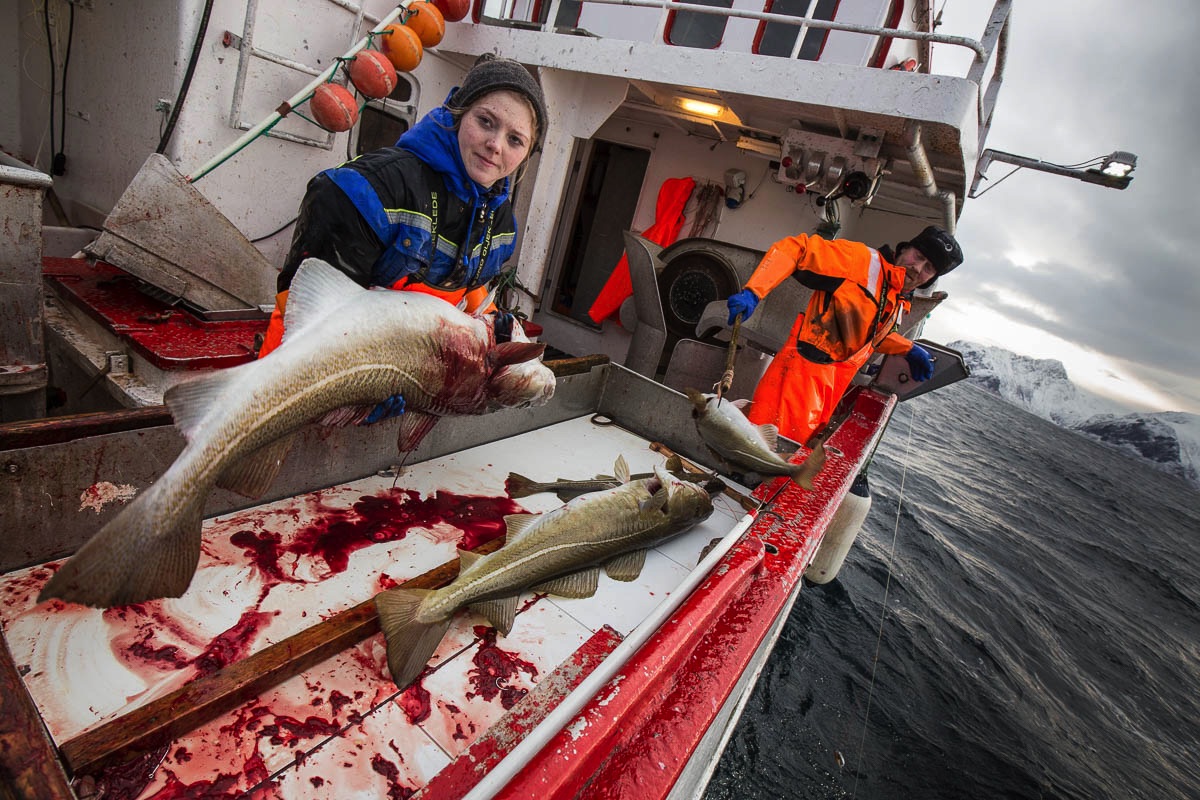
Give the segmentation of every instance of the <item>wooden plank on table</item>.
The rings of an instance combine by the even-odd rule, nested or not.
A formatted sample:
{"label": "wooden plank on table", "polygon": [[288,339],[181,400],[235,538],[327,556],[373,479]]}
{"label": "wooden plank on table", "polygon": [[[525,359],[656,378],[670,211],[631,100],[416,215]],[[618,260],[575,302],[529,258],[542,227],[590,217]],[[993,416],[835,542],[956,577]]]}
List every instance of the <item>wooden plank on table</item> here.
{"label": "wooden plank on table", "polygon": [[164,405],[116,411],[87,413],[0,424],[0,450],[7,450],[61,443],[85,437],[171,424],[173,419]]}
{"label": "wooden plank on table", "polygon": [[75,797],[51,740],[43,725],[38,712],[22,681],[4,638],[0,635],[0,800],[74,800]]}
{"label": "wooden plank on table", "polygon": [[[170,742],[182,735],[238,707],[252,698],[378,632],[378,620],[373,598],[339,613],[303,631],[209,675],[198,678],[181,688],[72,739],[61,746],[62,756],[74,775],[89,773],[126,761]],[[405,588],[437,588],[448,584],[457,577],[459,569],[457,558],[404,583]],[[484,554],[493,552],[503,546],[504,536],[476,548],[473,552]]]}
{"label": "wooden plank on table", "polygon": [[589,372],[594,367],[609,363],[610,359],[607,355],[595,354],[581,357],[549,360],[543,362],[557,378]]}

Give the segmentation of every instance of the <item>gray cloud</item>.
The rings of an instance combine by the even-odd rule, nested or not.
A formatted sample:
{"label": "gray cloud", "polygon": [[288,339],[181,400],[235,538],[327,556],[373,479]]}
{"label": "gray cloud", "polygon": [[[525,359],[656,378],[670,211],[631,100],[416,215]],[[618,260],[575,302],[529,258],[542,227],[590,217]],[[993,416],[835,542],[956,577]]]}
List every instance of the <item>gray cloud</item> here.
{"label": "gray cloud", "polygon": [[[1200,229],[1193,192],[1200,178],[1200,166],[1191,154],[1200,107],[1200,73],[1185,56],[1200,33],[1200,7],[1184,0],[1138,3],[1064,1],[1021,5],[1015,10],[1009,64],[987,146],[1066,165],[1119,149],[1134,151],[1140,159],[1132,186],[1122,192],[1026,170],[997,185],[1009,167],[993,163],[984,186],[996,187],[966,205],[958,231],[970,264],[953,277],[952,296],[985,303],[1009,318],[1128,363],[1131,376],[1179,396],[1181,409],[1200,412]],[[1037,315],[1021,299],[1054,309],[1053,320]],[[978,36],[979,30],[955,29],[947,32]],[[1022,266],[1007,260],[1011,253],[1021,254]]]}

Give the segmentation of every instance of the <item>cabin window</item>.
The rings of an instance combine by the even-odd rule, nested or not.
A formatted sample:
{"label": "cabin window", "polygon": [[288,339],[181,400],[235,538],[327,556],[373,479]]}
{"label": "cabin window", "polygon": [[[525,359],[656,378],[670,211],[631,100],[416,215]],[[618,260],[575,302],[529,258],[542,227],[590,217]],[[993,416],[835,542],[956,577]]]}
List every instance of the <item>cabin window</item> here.
{"label": "cabin window", "polygon": [[[790,57],[801,27],[777,22],[765,22],[760,25],[755,41],[754,52],[763,55]],[[824,20],[833,20],[840,0],[769,0],[764,10],[770,13]],[[817,60],[824,45],[828,30],[811,28],[806,30],[796,58],[803,60]]]}
{"label": "cabin window", "polygon": [[[555,28],[567,28],[572,29],[578,26],[579,19],[582,9],[582,0],[562,0],[555,23]],[[551,0],[536,0],[534,6],[533,19],[540,25],[545,23],[549,12]]]}
{"label": "cabin window", "polygon": [[[720,15],[686,11],[672,11],[669,16],[666,27],[665,36],[667,42],[674,45],[715,50],[721,43],[728,18]],[[688,0],[694,4],[723,8],[731,8],[734,0]]]}
{"label": "cabin window", "polygon": [[416,108],[414,87],[404,75],[398,75],[397,86],[387,98],[369,101],[361,111],[355,152],[359,155],[384,147],[395,145],[400,136],[411,127]]}
{"label": "cabin window", "polygon": [[[868,65],[875,68],[882,68],[888,55],[893,39],[889,37],[881,37],[871,58]],[[898,0],[893,0],[887,14],[883,27],[898,28],[903,10],[903,4]]]}

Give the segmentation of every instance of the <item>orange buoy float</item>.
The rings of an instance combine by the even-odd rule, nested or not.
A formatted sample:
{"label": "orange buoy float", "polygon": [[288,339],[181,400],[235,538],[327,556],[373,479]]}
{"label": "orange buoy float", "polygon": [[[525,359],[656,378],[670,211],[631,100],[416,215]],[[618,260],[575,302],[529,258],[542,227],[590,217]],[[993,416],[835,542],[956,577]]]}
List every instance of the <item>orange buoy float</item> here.
{"label": "orange buoy float", "polygon": [[349,90],[339,84],[325,83],[317,87],[310,101],[310,109],[315,120],[321,127],[333,132],[341,132],[349,130],[358,121],[358,105]]}
{"label": "orange buoy float", "polygon": [[397,70],[405,72],[410,72],[418,66],[423,56],[423,46],[418,33],[411,28],[400,24],[391,24],[384,29],[379,37],[380,49]]}
{"label": "orange buoy float", "polygon": [[361,50],[349,63],[349,76],[356,89],[364,96],[377,99],[389,96],[396,87],[398,80],[396,69],[389,59],[381,52],[374,50]]}
{"label": "orange buoy float", "polygon": [[462,20],[467,14],[470,8],[470,0],[432,0],[434,4],[442,14],[445,21],[452,22],[456,22]]}
{"label": "orange buoy float", "polygon": [[445,21],[441,11],[434,5],[424,0],[416,0],[408,6],[409,15],[404,24],[416,31],[424,47],[434,47],[443,39],[445,32]]}

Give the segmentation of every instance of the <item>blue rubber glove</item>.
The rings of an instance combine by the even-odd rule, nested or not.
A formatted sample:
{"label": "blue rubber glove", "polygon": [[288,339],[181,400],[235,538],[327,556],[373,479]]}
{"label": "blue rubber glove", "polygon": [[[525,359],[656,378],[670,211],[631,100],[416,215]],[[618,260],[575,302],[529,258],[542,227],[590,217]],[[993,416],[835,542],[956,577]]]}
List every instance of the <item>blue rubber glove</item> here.
{"label": "blue rubber glove", "polygon": [[908,363],[911,375],[916,381],[921,382],[927,380],[933,376],[934,368],[933,361],[928,351],[915,343],[905,357]]}
{"label": "blue rubber glove", "polygon": [[496,343],[499,344],[511,341],[513,322],[514,318],[513,314],[500,311],[494,313],[493,329],[494,329]]}
{"label": "blue rubber glove", "polygon": [[360,424],[365,425],[371,424],[403,414],[405,410],[405,403],[404,399],[400,394],[396,394],[379,403]]}
{"label": "blue rubber glove", "polygon": [[732,326],[740,313],[743,321],[749,320],[759,301],[758,297],[751,289],[744,289],[726,299],[729,312],[728,326]]}

